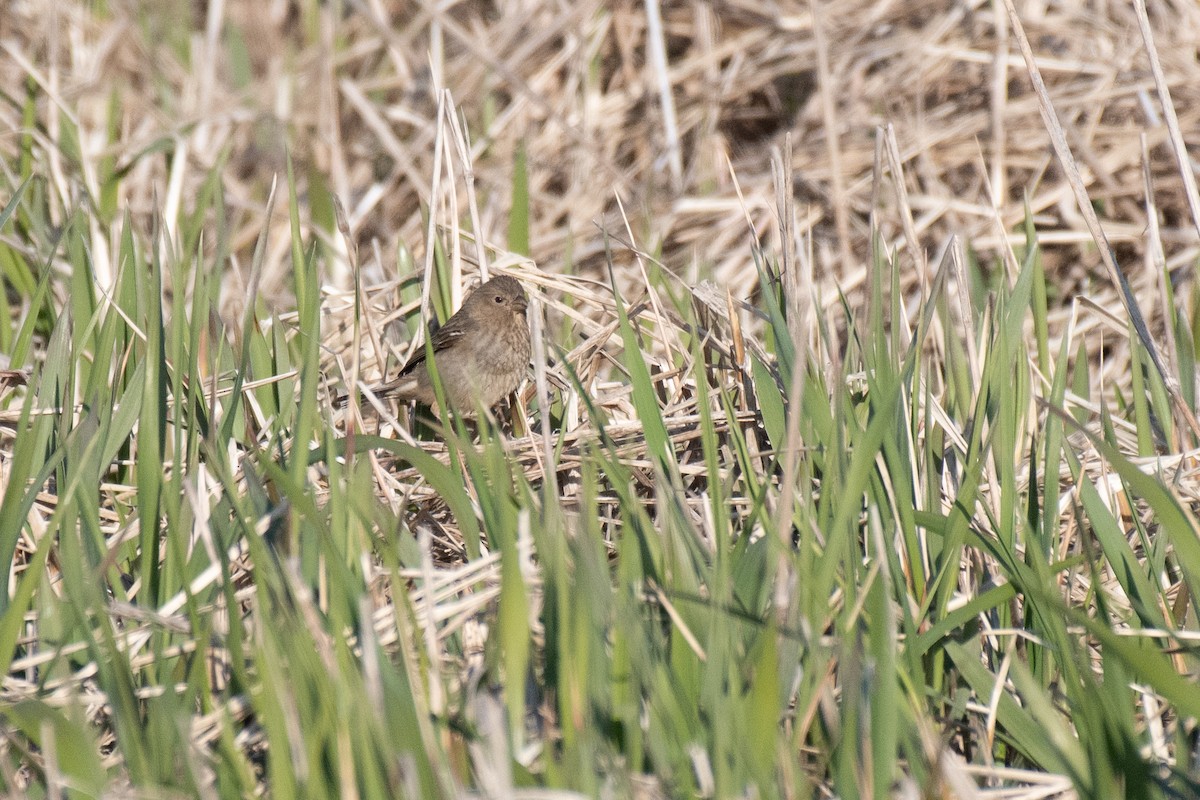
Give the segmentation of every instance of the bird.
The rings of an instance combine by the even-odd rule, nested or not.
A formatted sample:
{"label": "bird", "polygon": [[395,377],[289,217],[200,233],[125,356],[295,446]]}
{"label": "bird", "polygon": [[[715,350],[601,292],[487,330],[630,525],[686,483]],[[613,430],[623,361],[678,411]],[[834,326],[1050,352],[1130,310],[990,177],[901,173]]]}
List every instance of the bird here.
{"label": "bird", "polygon": [[[463,417],[474,417],[479,408],[490,409],[519,386],[526,375],[531,355],[531,340],[526,318],[527,297],[519,282],[509,276],[497,276],[479,286],[448,321],[433,333],[430,343],[447,404]],[[370,389],[379,398],[391,397],[404,401],[414,400],[426,406],[435,406],[435,392],[426,357],[427,347],[421,346],[394,378]],[[338,405],[344,405],[347,398],[343,397]]]}

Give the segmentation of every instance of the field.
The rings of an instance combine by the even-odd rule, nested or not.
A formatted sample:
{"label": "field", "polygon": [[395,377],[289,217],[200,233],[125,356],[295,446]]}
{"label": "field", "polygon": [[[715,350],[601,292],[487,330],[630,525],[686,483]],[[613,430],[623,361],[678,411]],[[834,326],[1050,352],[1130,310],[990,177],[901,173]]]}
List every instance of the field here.
{"label": "field", "polygon": [[[7,1],[0,20],[0,556],[0,797],[569,798],[1200,798],[1200,430],[1195,353],[1200,342],[1200,201],[1194,175],[1200,139],[1200,5],[1167,0],[950,2],[418,0]],[[534,352],[527,382],[488,418],[435,418],[371,392],[423,344],[424,320],[446,320],[484,273],[516,276],[529,293]]]}

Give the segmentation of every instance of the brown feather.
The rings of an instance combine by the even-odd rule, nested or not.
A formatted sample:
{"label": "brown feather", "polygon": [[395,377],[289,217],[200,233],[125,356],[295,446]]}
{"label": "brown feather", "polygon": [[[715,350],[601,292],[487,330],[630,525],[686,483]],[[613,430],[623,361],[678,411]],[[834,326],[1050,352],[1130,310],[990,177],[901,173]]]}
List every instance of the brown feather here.
{"label": "brown feather", "polygon": [[[448,404],[463,415],[472,416],[479,405],[489,409],[520,385],[527,371],[531,349],[526,317],[527,299],[524,291],[515,279],[500,275],[475,290],[453,316],[431,336],[430,344]],[[413,400],[432,406],[435,402],[432,380],[426,365],[427,347],[421,346],[413,355],[395,378],[373,388],[372,392],[380,397],[394,397],[404,401]]]}

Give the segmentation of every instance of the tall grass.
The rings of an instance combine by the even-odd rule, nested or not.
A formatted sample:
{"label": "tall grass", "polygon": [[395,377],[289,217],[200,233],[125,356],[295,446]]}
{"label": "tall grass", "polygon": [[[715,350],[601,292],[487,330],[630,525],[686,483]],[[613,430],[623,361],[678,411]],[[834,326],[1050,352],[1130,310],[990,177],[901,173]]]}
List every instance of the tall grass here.
{"label": "tall grass", "polygon": [[[1092,367],[1070,335],[1048,338],[1046,280],[1032,223],[1017,271],[971,293],[966,254],[952,250],[914,314],[900,295],[897,259],[876,248],[868,305],[794,334],[801,298],[784,294],[781,259],[762,253],[760,293],[721,306],[654,269],[636,297],[560,281],[546,300],[600,304],[611,327],[595,343],[620,381],[603,385],[570,358],[569,324],[548,339],[559,387],[523,436],[453,425],[423,443],[348,431],[325,386],[345,381],[322,354],[331,315],[319,287],[325,255],[302,237],[289,175],[295,313],[273,314],[250,287],[241,328],[227,329],[216,312],[218,279],[230,230],[217,189],[167,237],[161,228],[139,237],[124,219],[111,289],[95,274],[88,242],[97,211],[75,208],[55,235],[40,221],[53,215],[36,180],[11,178],[0,246],[15,321],[0,337],[13,366],[30,367],[28,389],[9,392],[0,547],[13,563],[0,596],[0,657],[5,659],[0,781],[4,794],[331,797],[842,797],[1011,791],[1005,796],[1178,797],[1195,796],[1196,610],[1200,556],[1187,460],[1155,372],[1137,373],[1127,395],[1083,397]],[[1189,387],[1194,320],[1171,318],[1183,384]],[[566,429],[570,403],[583,410],[579,427]],[[548,277],[527,269],[531,288]]]}

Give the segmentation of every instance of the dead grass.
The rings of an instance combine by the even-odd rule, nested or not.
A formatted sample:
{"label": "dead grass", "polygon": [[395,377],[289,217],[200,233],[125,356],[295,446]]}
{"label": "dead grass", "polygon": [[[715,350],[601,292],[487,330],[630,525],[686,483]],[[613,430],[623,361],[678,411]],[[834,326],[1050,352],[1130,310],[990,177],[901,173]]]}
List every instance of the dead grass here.
{"label": "dead grass", "polygon": [[[841,3],[823,9],[817,26],[807,3],[781,3],[767,16],[754,3],[670,4],[663,9],[661,30],[650,30],[643,5],[458,3],[450,8],[380,2],[354,4],[344,17],[281,3],[231,2],[223,19],[203,18],[203,8],[175,4],[180,20],[133,3],[115,3],[106,16],[80,7],[17,1],[0,22],[0,82],[11,101],[0,108],[1,148],[11,165],[21,135],[34,136],[51,154],[51,188],[68,208],[80,195],[96,198],[104,158],[129,171],[115,200],[146,231],[157,209],[186,211],[208,169],[227,157],[223,178],[235,222],[227,312],[235,319],[250,247],[262,225],[266,192],[283,165],[280,136],[285,133],[310,199],[332,190],[346,203],[367,286],[393,276],[397,247],[408,247],[422,264],[429,209],[440,226],[467,218],[461,176],[469,163],[478,207],[471,213],[484,241],[503,245],[516,148],[528,151],[531,257],[547,271],[604,277],[605,249],[611,244],[619,279],[639,283],[632,247],[653,253],[686,283],[704,276],[746,298],[756,290],[750,245],[780,241],[770,158],[790,136],[795,167],[796,241],[813,259],[811,291],[828,311],[840,290],[861,299],[872,213],[889,246],[909,260],[903,288],[911,297],[954,235],[971,244],[986,275],[1001,261],[1002,244],[1016,242],[1028,200],[1057,286],[1055,332],[1063,330],[1077,294],[1112,309],[1117,301],[1056,161],[1007,21],[984,3]],[[1147,216],[1140,133],[1145,132],[1163,259],[1182,280],[1197,254],[1197,239],[1132,8],[1106,3],[1103,15],[1085,3],[1034,4],[1021,10],[1029,38],[1103,224],[1153,322],[1160,293],[1146,246]],[[1200,15],[1191,4],[1153,3],[1149,14],[1166,81],[1185,133],[1200,124],[1195,51]],[[906,193],[872,192],[879,128],[893,128]],[[263,271],[261,292],[286,308],[290,269],[286,235],[277,235]],[[446,98],[460,110],[472,134],[467,158],[445,134]],[[94,231],[98,273],[112,274],[113,232]],[[33,130],[19,118],[19,100],[32,84],[40,100]],[[326,282],[349,290],[351,276],[344,259],[331,262]],[[1105,363],[1109,379],[1119,380],[1127,360],[1110,352]],[[655,69],[650,38],[657,34],[666,54],[666,72]],[[66,123],[78,126],[79,158],[67,153]],[[330,234],[331,218],[319,215],[304,222]],[[144,155],[154,145],[169,145],[174,157]],[[1096,323],[1084,312],[1075,333],[1087,334]],[[912,218],[907,249],[902,220]],[[203,37],[184,37],[192,23]]]}
{"label": "dead grass", "polygon": [[[531,256],[553,273],[567,267],[594,275],[603,261],[603,233],[626,239],[617,199],[633,221],[635,240],[683,277],[698,269],[721,285],[751,291],[756,279],[749,257],[751,240],[779,241],[769,158],[790,132],[797,171],[798,237],[812,240],[819,296],[831,304],[837,286],[852,292],[861,286],[872,210],[895,247],[901,235],[895,197],[871,195],[878,127],[894,127],[919,248],[928,255],[940,253],[952,233],[971,243],[986,264],[1022,219],[1027,194],[1065,300],[1076,292],[1103,293],[1095,253],[1055,162],[1020,56],[1011,45],[1007,22],[985,3],[843,3],[823,9],[818,30],[807,3],[777,3],[778,16],[757,13],[755,4],[670,4],[662,11],[667,73],[655,71],[643,5],[459,3],[447,9],[380,2],[357,4],[340,20],[327,9],[301,13],[283,3],[229,2],[225,19],[173,19],[133,3],[117,3],[106,16],[70,4],[50,13],[38,2],[12,2],[4,18],[0,85],[16,100],[31,80],[42,97],[34,131],[51,152],[63,146],[58,109],[80,127],[80,164],[57,157],[52,187],[66,199],[77,195],[73,180],[94,194],[98,161],[108,155],[134,170],[118,198],[142,226],[158,206],[186,208],[205,172],[228,148],[228,204],[238,210],[242,260],[260,225],[266,189],[283,164],[278,135],[286,131],[303,180],[319,174],[347,204],[352,230],[366,253],[377,240],[384,264],[363,263],[369,275],[387,274],[401,242],[423,258],[423,207],[447,224],[463,162],[437,150],[439,86],[447,88],[472,130],[470,156],[484,241],[503,243],[514,150],[523,143],[530,160]],[[1196,256],[1196,240],[1131,7],[1110,3],[1104,15],[1082,2],[1025,7],[1022,17],[1088,188],[1136,280],[1147,225],[1139,134],[1145,130],[1166,260],[1182,267]],[[1154,3],[1149,11],[1164,74],[1185,132],[1200,123],[1195,52],[1200,13],[1190,4]],[[278,237],[262,286],[277,295],[288,282],[284,237]],[[6,104],[3,148],[14,155],[22,120]],[[142,149],[165,138],[182,148],[175,159],[141,156]],[[188,43],[182,34],[193,22],[206,36]],[[660,91],[669,85],[673,116],[668,120]],[[818,41],[829,54],[825,75],[818,64]],[[631,269],[631,255],[617,247],[619,265]],[[346,269],[327,279],[348,288]],[[203,14],[179,2],[177,12]]]}
{"label": "dead grass", "polygon": [[[794,294],[816,303],[799,340],[816,348],[820,322],[846,337],[839,292],[856,308],[866,303],[873,225],[902,265],[900,290],[907,310],[915,310],[956,237],[968,246],[964,269],[986,284],[1012,278],[1011,247],[1023,245],[1022,221],[1032,212],[1051,279],[1050,349],[1065,336],[1095,364],[1091,398],[1131,392],[1128,318],[1052,145],[1002,3],[845,2],[814,7],[807,3],[707,2],[664,4],[657,22],[645,3],[462,2],[454,5],[360,0],[337,19],[333,7],[280,2],[173,3],[178,19],[130,0],[98,13],[90,4],[10,0],[0,23],[0,161],[14,173],[23,137],[33,137],[48,155],[46,191],[58,197],[49,207],[100,206],[105,174],[122,171],[110,226],[92,225],[92,255],[100,278],[113,275],[122,213],[143,233],[160,218],[171,236],[215,164],[220,166],[232,228],[222,311],[233,328],[241,315],[255,239],[265,225],[273,230],[259,282],[260,294],[294,323],[287,211],[265,218],[272,182],[285,170],[284,140],[296,162],[303,224],[328,249],[323,363],[332,383],[373,382],[415,347],[400,321],[429,312],[429,294],[400,303],[400,285],[432,269],[431,240],[445,241],[456,287],[484,265],[540,290],[548,329],[571,328],[574,348],[554,355],[545,378],[569,410],[557,472],[570,476],[579,443],[592,435],[566,363],[608,417],[620,456],[654,489],[621,361],[608,266],[625,296],[655,325],[649,360],[685,476],[705,469],[685,462],[698,411],[686,377],[673,365],[684,323],[647,284],[655,263],[709,316],[713,358],[728,361],[735,341],[756,348],[762,321],[739,304],[759,293],[755,247],[792,245]],[[1200,6],[1154,1],[1148,12],[1164,81],[1154,81],[1133,6],[1081,2],[1023,3],[1020,15],[1087,192],[1157,341],[1164,339],[1160,263],[1170,269],[1176,297],[1192,303],[1199,237],[1157,92],[1169,91],[1186,142],[1200,129]],[[440,578],[424,591],[454,596],[465,586],[499,579],[496,558],[462,567],[462,535],[448,526],[433,491],[408,472],[377,467],[378,490],[399,509],[418,499],[428,508]],[[523,149],[528,162],[530,259],[505,253],[516,154]],[[514,457],[535,483],[545,476],[546,450],[536,419],[511,442]],[[450,611],[413,599],[445,636],[466,622],[494,597],[481,590]],[[336,234],[329,195],[345,203],[352,244]],[[352,408],[335,421],[343,431],[381,424]],[[715,421],[719,432],[754,421],[753,408]],[[1173,441],[1166,448],[1191,475],[1194,456]],[[774,169],[786,149],[794,167],[781,188]],[[360,271],[363,325],[355,327],[355,264]],[[20,118],[25,94],[37,95],[35,120]],[[826,349],[815,360],[836,361],[840,354]],[[380,616],[381,637],[397,635]],[[736,384],[732,368],[717,379]]]}

